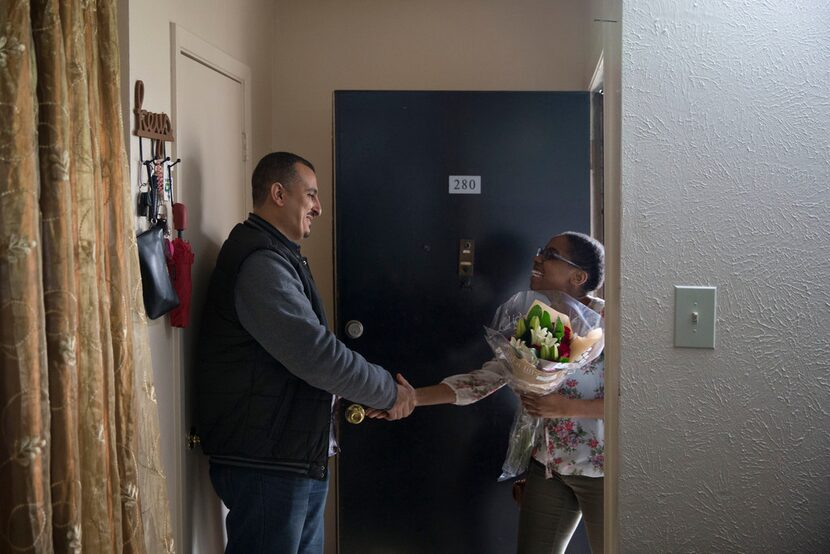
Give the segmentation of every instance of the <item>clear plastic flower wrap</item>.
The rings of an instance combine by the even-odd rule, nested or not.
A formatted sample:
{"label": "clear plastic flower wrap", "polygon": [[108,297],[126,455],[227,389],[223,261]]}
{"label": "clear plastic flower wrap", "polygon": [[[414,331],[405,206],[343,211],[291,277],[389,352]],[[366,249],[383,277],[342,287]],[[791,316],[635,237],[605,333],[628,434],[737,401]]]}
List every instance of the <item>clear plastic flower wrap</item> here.
{"label": "clear plastic flower wrap", "polygon": [[[567,376],[594,360],[601,354],[604,344],[604,324],[601,316],[577,300],[559,291],[523,291],[515,295],[499,307],[490,327],[485,327],[486,339],[497,358],[502,361],[501,367],[508,385],[519,394],[546,395],[555,392]],[[521,405],[517,411],[509,438],[507,454],[499,481],[515,477],[527,470],[542,418],[529,415]]]}

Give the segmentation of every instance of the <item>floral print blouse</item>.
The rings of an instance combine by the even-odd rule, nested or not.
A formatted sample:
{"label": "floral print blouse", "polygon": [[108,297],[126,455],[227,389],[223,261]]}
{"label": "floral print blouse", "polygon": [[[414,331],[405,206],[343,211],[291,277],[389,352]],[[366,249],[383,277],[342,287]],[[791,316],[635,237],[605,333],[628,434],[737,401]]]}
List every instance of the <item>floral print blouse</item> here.
{"label": "floral print blouse", "polygon": [[[544,419],[543,431],[538,434],[533,457],[545,466],[548,478],[554,474],[599,477],[604,476],[604,419],[554,418]],[[483,365],[481,369],[448,377],[442,381],[456,391],[456,405],[467,405],[482,399],[503,387],[506,383],[498,360],[491,360]],[[597,359],[567,378],[556,394],[562,394],[572,399],[604,399],[604,371],[603,354]],[[604,316],[604,300],[591,297],[588,307]]]}

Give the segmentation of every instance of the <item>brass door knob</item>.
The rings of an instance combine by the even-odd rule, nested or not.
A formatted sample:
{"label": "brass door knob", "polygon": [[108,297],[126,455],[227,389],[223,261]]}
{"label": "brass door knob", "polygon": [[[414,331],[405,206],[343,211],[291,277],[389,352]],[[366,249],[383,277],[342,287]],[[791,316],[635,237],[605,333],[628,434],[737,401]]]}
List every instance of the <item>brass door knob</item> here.
{"label": "brass door knob", "polygon": [[345,417],[348,422],[352,424],[359,424],[363,422],[365,418],[365,411],[364,407],[358,404],[351,404],[346,410]]}

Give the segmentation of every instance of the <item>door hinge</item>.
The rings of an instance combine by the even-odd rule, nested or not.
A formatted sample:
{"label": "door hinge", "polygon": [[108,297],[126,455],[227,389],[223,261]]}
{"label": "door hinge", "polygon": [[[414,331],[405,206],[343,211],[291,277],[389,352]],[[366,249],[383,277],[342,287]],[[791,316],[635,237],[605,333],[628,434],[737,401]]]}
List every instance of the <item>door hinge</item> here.
{"label": "door hinge", "polygon": [[192,427],[186,438],[186,444],[188,449],[192,450],[201,445],[201,441],[200,437],[197,433],[195,428]]}

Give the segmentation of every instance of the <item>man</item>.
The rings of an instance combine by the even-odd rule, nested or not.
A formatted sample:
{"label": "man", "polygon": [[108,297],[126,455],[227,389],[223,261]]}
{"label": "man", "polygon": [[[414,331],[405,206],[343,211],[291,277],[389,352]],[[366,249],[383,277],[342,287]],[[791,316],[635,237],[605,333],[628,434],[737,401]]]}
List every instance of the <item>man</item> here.
{"label": "man", "polygon": [[204,452],[210,456],[211,483],[227,508],[228,553],[321,553],[323,549],[323,512],[327,490],[327,461],[336,449],[333,432],[333,394],[379,409],[388,410],[390,420],[408,416],[414,408],[415,392],[400,374],[396,381],[384,368],[370,363],[339,341],[327,327],[325,313],[306,260],[301,254],[299,243],[309,236],[313,220],[321,214],[315,170],[310,162],[294,154],[277,151],[262,158],[252,176],[253,215],[233,229],[221,249],[210,282],[201,324],[196,371],[198,428]]}

